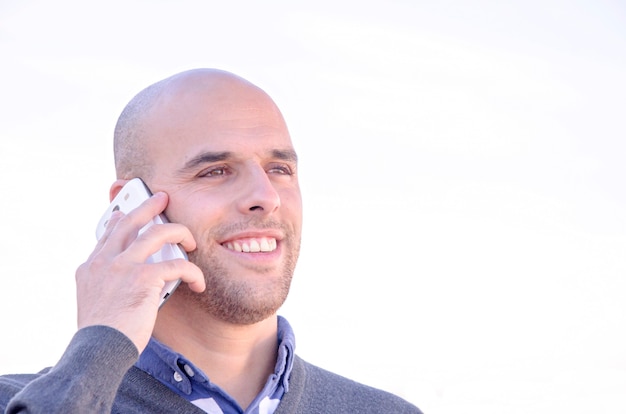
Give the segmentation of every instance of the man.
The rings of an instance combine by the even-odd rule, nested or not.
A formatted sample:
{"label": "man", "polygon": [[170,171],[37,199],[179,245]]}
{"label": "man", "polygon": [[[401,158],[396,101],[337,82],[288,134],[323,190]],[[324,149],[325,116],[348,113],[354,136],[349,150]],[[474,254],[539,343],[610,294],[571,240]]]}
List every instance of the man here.
{"label": "man", "polygon": [[[7,375],[0,379],[0,405],[9,413],[25,412],[214,413],[420,413],[416,407],[391,394],[361,385],[306,363],[294,354],[294,336],[288,322],[276,313],[287,295],[300,247],[302,212],[296,154],[280,110],[263,90],[230,73],[201,68],[177,74],[142,90],[125,108],[116,125],[114,148],[118,179],[110,189],[112,199],[132,177],[141,177],[155,195],[129,214],[115,213],[89,259],[77,271],[78,330],[58,364],[36,375]],[[145,260],[165,243],[178,243],[188,252],[189,262],[181,259],[149,264]],[[182,284],[159,311],[159,293],[166,282],[181,278]],[[138,230],[163,210],[172,223],[154,226],[137,237]]]}

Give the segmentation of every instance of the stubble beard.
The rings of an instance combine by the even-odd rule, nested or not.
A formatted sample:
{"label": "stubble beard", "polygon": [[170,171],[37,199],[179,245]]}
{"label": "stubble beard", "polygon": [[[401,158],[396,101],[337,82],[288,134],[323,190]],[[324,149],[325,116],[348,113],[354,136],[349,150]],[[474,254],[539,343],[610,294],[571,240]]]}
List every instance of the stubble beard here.
{"label": "stubble beard", "polygon": [[224,247],[213,245],[213,248],[201,247],[188,254],[189,260],[197,265],[203,272],[206,284],[206,290],[201,293],[194,293],[183,285],[180,294],[187,296],[185,299],[193,302],[212,316],[228,323],[239,325],[250,325],[264,320],[277,312],[287,298],[299,253],[300,240],[292,232],[281,241],[281,247],[285,253],[285,259],[280,269],[268,269],[264,268],[246,269],[258,273],[257,278],[267,274],[267,283],[253,283],[243,278],[237,278],[232,273],[217,256],[216,251]]}

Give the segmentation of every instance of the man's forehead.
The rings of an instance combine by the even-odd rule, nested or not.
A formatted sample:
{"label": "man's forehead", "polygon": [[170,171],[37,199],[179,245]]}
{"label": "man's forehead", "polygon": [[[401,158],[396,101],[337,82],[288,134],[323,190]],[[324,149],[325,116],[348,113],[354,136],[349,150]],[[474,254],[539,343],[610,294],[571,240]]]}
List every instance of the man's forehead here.
{"label": "man's forehead", "polygon": [[184,113],[190,111],[194,112],[198,110],[206,114],[235,111],[254,111],[261,107],[275,106],[274,102],[268,94],[260,88],[246,80],[228,72],[208,70],[185,72],[167,79],[157,85],[157,92],[152,95],[152,102],[151,109],[159,116],[166,112],[181,110]]}
{"label": "man's forehead", "polygon": [[171,101],[166,104],[154,108],[144,121],[142,127],[154,138],[160,137],[161,139],[182,141],[195,140],[224,142],[229,141],[271,140],[276,141],[291,141],[285,122],[280,111],[268,96],[263,99],[234,99],[227,104],[220,104],[212,101],[199,99],[187,101]]}

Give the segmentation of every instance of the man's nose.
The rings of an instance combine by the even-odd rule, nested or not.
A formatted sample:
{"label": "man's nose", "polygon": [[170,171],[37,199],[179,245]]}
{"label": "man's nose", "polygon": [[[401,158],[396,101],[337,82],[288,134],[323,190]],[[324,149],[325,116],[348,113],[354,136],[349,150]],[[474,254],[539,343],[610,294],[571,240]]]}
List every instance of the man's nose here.
{"label": "man's nose", "polygon": [[239,200],[239,208],[242,213],[247,214],[251,213],[262,214],[269,214],[277,210],[281,204],[280,197],[266,171],[259,167],[250,169],[242,178],[242,191]]}

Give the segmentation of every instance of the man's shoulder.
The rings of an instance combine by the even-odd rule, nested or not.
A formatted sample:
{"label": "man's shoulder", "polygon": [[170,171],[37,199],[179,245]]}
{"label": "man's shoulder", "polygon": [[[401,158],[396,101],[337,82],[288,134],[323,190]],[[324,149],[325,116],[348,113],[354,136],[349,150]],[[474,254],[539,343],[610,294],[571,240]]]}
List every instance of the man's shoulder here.
{"label": "man's shoulder", "polygon": [[[136,367],[131,367],[126,374],[115,394],[116,394],[111,411],[113,413],[169,413],[173,412],[198,413],[203,412],[196,407],[172,392],[156,380]],[[28,385],[46,374],[51,368],[47,368],[36,374],[9,374],[0,376],[0,412],[4,412],[12,398]]]}
{"label": "man's shoulder", "polygon": [[39,373],[25,374],[8,374],[0,376],[0,408],[3,410],[7,406],[8,402],[30,382],[40,377],[47,369]]}
{"label": "man's shoulder", "polygon": [[322,368],[307,362],[296,356],[291,378],[289,384],[289,391],[284,398],[287,406],[296,412],[325,412],[322,410],[330,410],[334,412],[348,412],[371,413],[382,412],[416,414],[422,413],[417,407],[400,397],[389,392],[372,387],[355,381]]}

